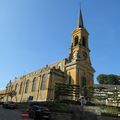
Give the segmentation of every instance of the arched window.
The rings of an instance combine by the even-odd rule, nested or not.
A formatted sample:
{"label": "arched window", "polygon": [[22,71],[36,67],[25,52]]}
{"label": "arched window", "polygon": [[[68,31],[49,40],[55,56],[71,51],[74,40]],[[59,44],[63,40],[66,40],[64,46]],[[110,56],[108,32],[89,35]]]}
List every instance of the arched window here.
{"label": "arched window", "polygon": [[87,84],[86,78],[84,77],[81,78],[81,83],[82,87],[85,87]]}
{"label": "arched window", "polygon": [[84,36],[82,39],[82,46],[86,47],[86,40]]}
{"label": "arched window", "polygon": [[78,43],[78,39],[79,39],[77,35],[75,38],[75,45],[74,43],[75,47]]}
{"label": "arched window", "polygon": [[35,77],[32,84],[32,92],[34,92],[36,87],[36,83],[37,81]]}
{"label": "arched window", "polygon": [[17,93],[18,84],[16,84],[15,87],[15,92]]}
{"label": "arched window", "polygon": [[43,75],[41,85],[41,90],[45,90],[46,88],[47,75]]}
{"label": "arched window", "polygon": [[23,81],[22,83],[21,81],[19,92],[20,95],[22,91],[22,89]]}
{"label": "arched window", "polygon": [[25,93],[27,93],[28,92],[29,80],[27,80],[25,88]]}

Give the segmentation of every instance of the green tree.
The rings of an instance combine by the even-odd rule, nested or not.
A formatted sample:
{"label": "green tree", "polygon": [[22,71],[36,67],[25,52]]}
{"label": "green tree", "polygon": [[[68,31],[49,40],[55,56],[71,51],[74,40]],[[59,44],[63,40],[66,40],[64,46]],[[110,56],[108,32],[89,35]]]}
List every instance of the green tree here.
{"label": "green tree", "polygon": [[107,75],[103,74],[101,74],[97,76],[97,80],[99,84],[106,84],[107,82]]}
{"label": "green tree", "polygon": [[115,85],[118,84],[118,76],[116,75],[111,74],[107,76],[108,78],[107,77],[108,81],[108,85],[109,84]]}
{"label": "green tree", "polygon": [[120,82],[120,76],[112,74],[107,75],[105,74],[101,74],[97,76],[97,80],[99,84],[106,84],[119,85],[120,84],[119,80]]}

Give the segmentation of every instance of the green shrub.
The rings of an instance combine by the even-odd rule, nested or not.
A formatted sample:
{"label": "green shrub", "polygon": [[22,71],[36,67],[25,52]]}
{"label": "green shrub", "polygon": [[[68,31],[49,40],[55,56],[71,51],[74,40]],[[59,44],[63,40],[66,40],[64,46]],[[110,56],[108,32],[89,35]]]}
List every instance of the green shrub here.
{"label": "green shrub", "polygon": [[102,115],[113,116],[113,117],[118,116],[119,113],[120,115],[120,112],[117,108],[113,107],[105,107],[102,111]]}

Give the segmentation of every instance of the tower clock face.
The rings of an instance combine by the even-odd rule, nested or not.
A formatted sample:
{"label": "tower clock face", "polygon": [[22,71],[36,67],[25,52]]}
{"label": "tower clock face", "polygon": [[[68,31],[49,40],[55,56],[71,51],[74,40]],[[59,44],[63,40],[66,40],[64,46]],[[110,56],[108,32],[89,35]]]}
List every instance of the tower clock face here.
{"label": "tower clock face", "polygon": [[85,52],[83,52],[83,59],[86,60],[87,58],[87,53]]}

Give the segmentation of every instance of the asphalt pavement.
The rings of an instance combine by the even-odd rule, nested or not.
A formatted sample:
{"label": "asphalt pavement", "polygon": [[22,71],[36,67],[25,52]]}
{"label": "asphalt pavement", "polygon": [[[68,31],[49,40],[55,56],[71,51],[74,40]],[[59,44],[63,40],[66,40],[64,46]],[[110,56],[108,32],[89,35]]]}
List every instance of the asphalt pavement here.
{"label": "asphalt pavement", "polygon": [[31,119],[22,119],[21,116],[21,112],[19,110],[15,109],[14,110],[2,108],[1,104],[0,106],[0,120],[33,120]]}

